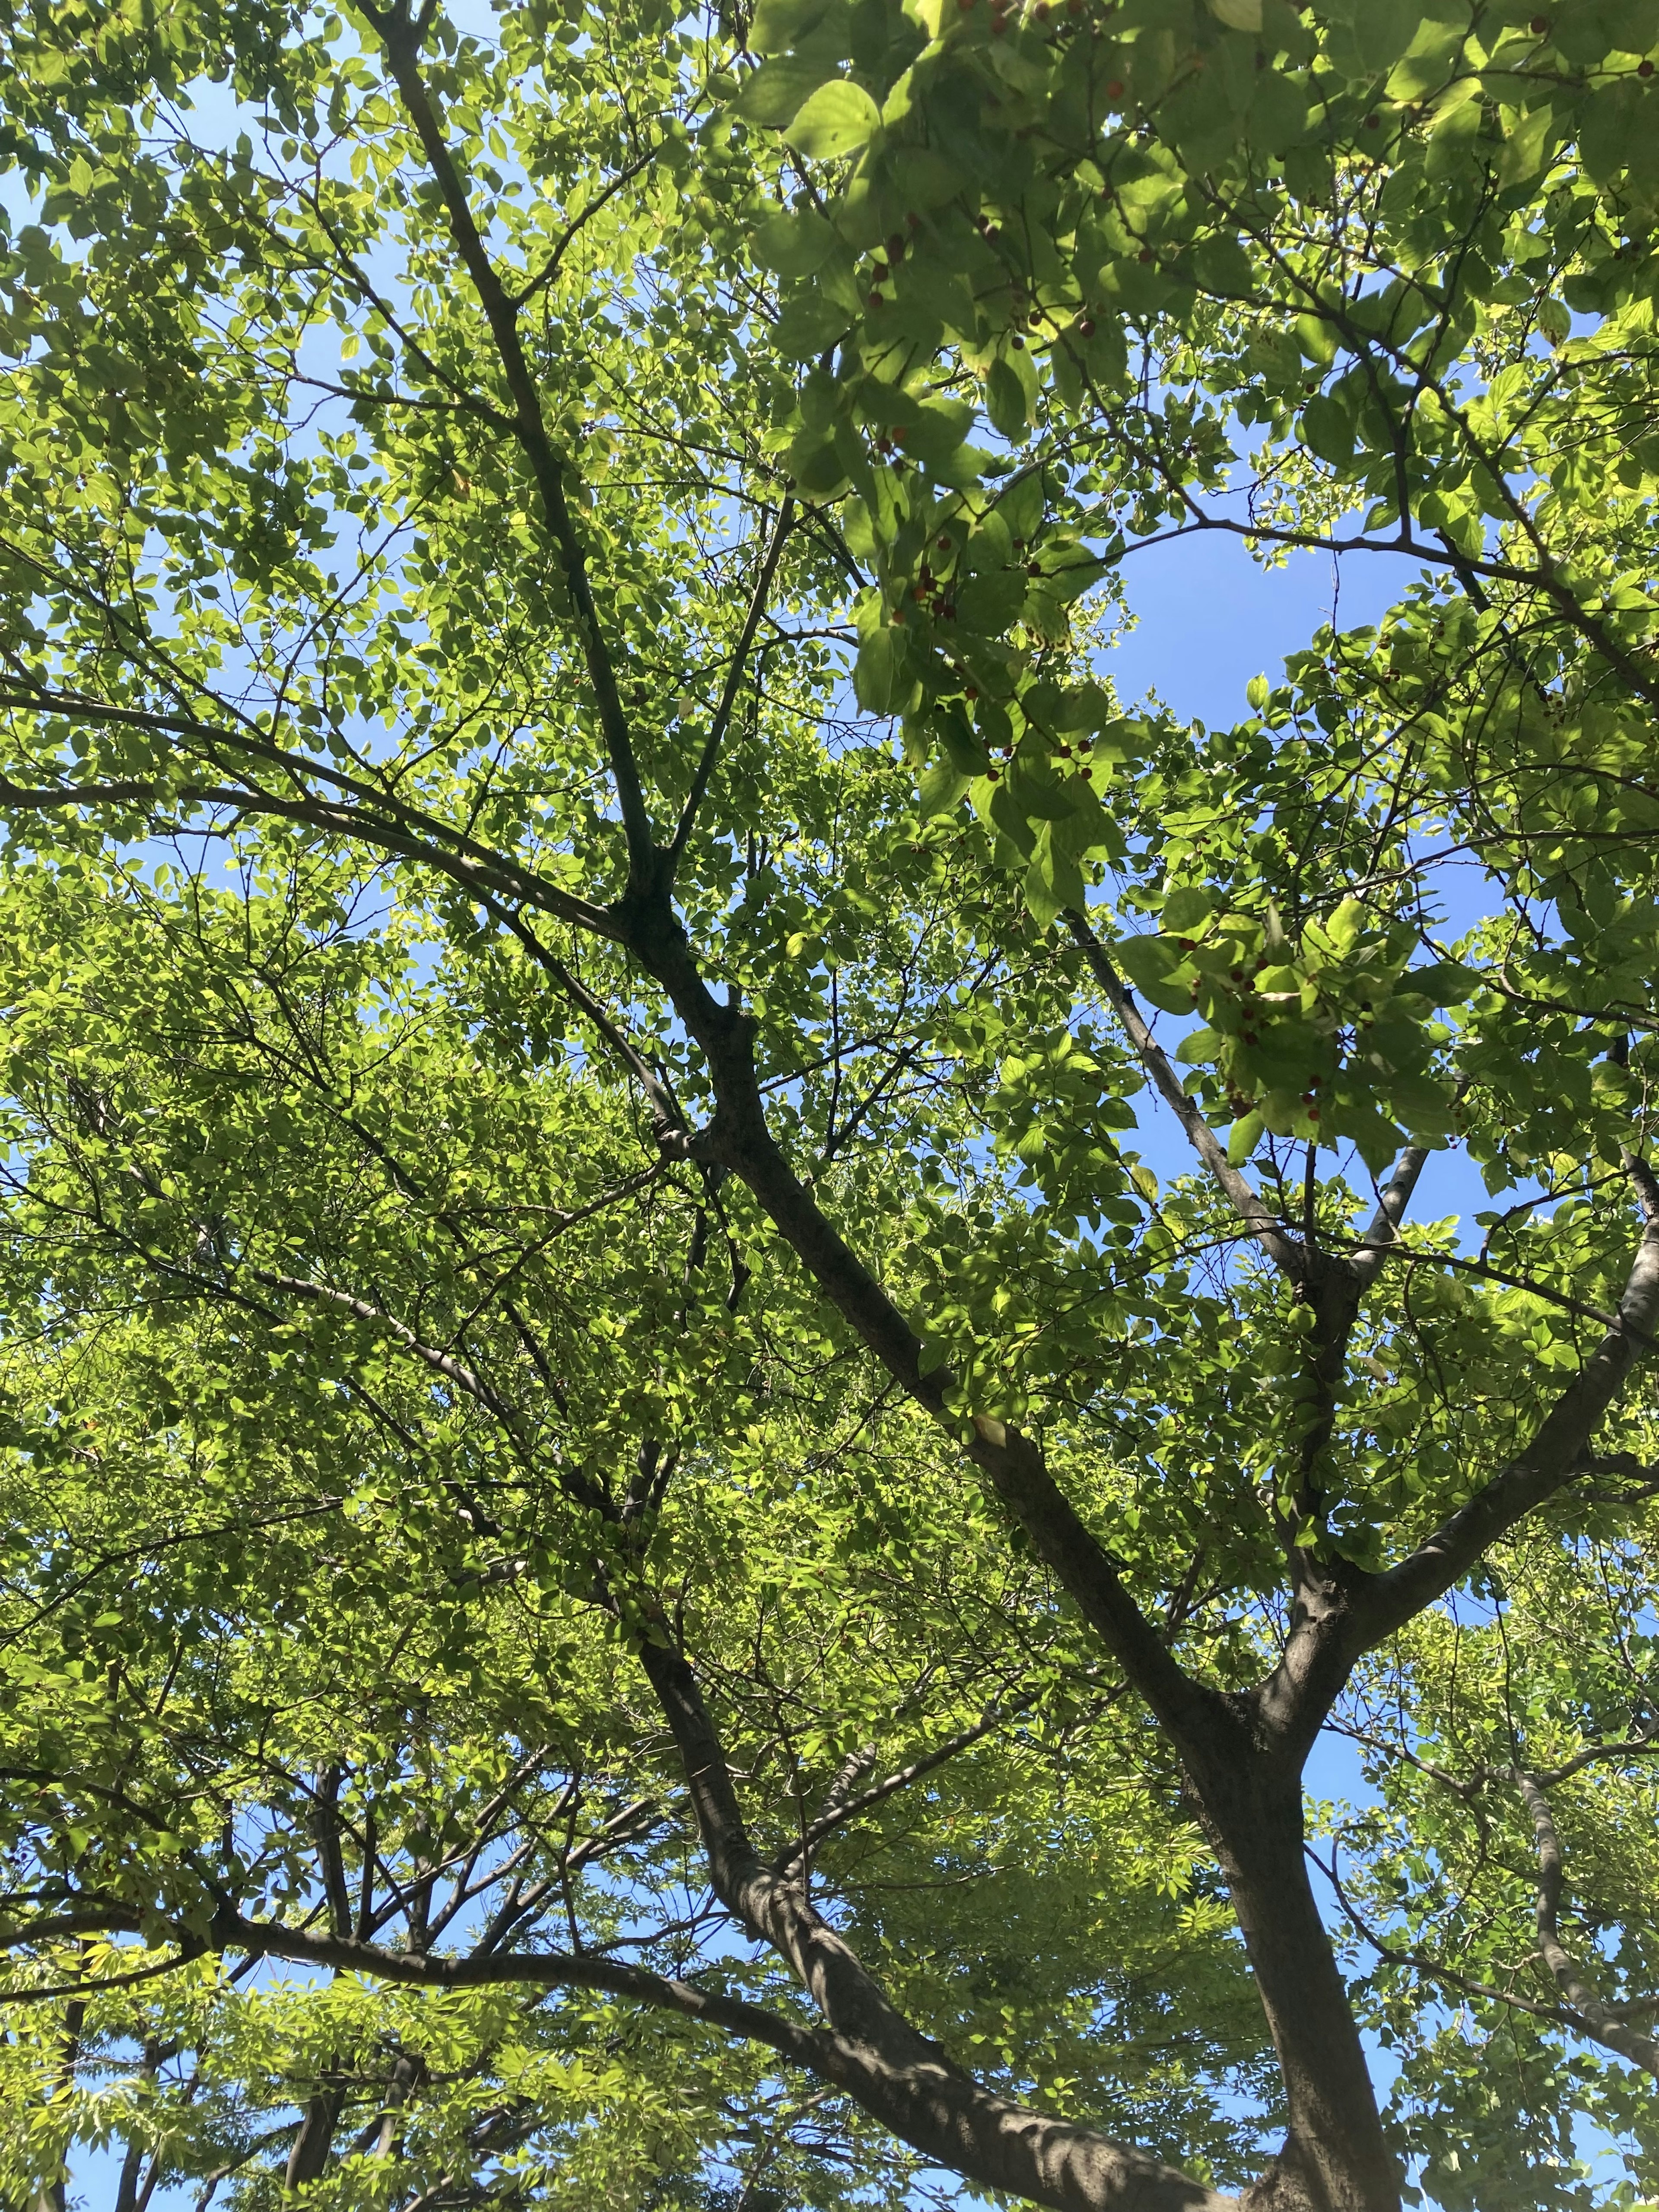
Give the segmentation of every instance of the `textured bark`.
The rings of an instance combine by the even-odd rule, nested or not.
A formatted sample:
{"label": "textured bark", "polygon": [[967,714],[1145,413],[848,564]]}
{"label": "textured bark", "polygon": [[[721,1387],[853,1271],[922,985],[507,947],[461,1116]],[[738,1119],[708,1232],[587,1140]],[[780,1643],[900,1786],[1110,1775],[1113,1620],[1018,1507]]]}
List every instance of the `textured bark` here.
{"label": "textured bark", "polygon": [[1248,2207],[1312,2207],[1312,2212],[1398,2212],[1400,2171],[1384,2138],[1370,2075],[1346,1990],[1308,1876],[1299,1759],[1237,1746],[1223,1761],[1193,1776],[1194,1808],[1224,1874],[1284,2078],[1290,2129],[1275,2170],[1245,2197]]}
{"label": "textured bark", "polygon": [[985,2091],[902,2014],[848,1944],[812,1906],[798,1872],[782,1872],[763,1858],[750,1841],[718,1735],[688,1662],[665,1638],[642,1644],[639,1656],[680,1751],[714,1891],[749,1931],[787,1961],[830,2031],[819,2040],[816,2067],[904,2141],[973,2182],[1067,2212],[1225,2212],[1235,2201],[1095,2131],[1056,2119]]}

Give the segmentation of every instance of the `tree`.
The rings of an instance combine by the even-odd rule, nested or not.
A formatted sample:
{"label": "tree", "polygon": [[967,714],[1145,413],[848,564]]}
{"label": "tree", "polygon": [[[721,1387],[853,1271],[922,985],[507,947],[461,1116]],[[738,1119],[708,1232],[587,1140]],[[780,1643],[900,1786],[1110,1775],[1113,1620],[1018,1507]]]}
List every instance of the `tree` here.
{"label": "tree", "polygon": [[[1595,2118],[1653,2175],[1651,1388],[1632,1380],[1659,1332],[1659,1189],[1646,1156],[1656,960],[1654,206],[1659,5],[1397,6],[764,0],[755,15],[526,5],[471,30],[431,1],[319,18],[261,5],[85,8],[8,15],[4,142],[27,203],[9,255],[3,508],[8,964],[6,1940],[13,1959],[7,2188],[63,2201],[70,2136],[118,2137],[133,2212],[167,2173],[323,2203],[846,2203],[933,2175],[1051,2206],[1391,2211],[1409,2170],[1444,2203],[1588,2204],[1572,2123]],[[1097,649],[1134,552],[1199,531],[1404,564],[1383,624],[1316,636],[1226,732],[1121,708]],[[1456,1146],[1500,1198],[1477,1253],[1411,1210]],[[1308,1818],[1303,1768],[1325,1729],[1362,1747],[1376,1802]],[[1164,1184],[1128,1146],[1139,1102],[1185,1132],[1194,1170]],[[1385,2117],[1364,2029],[1401,2055]]]}

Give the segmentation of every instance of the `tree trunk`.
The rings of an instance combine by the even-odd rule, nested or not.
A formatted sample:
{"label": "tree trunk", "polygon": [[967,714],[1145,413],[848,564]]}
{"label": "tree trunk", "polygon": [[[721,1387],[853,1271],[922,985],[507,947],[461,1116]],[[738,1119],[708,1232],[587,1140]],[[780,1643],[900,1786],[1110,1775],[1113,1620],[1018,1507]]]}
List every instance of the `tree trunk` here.
{"label": "tree trunk", "polygon": [[1285,2084],[1290,2130],[1274,2168],[1243,2201],[1261,2212],[1400,2212],[1400,2170],[1384,2137],[1370,2072],[1346,1988],[1310,1881],[1304,1850],[1304,1803],[1299,1761],[1234,1741],[1212,1765],[1190,1776],[1195,1808],[1226,1878]]}

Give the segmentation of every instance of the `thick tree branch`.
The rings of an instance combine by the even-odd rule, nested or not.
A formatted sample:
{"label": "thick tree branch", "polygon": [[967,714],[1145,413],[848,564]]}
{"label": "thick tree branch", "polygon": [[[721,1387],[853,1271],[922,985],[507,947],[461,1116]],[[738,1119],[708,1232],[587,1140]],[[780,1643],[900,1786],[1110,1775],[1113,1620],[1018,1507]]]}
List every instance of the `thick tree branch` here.
{"label": "thick tree branch", "polygon": [[743,1925],[788,1963],[830,2029],[813,2065],[902,2139],[975,2183],[1070,2212],[1221,2211],[1229,2203],[1193,2180],[1103,2136],[1012,2104],[981,2088],[896,2009],[847,1943],[811,1905],[797,1876],[763,1860],[749,1837],[723,1747],[691,1669],[659,1619],[638,1644],[638,1655],[680,1752],[714,1891]]}
{"label": "thick tree branch", "polygon": [[1376,1212],[1350,1258],[1351,1268],[1362,1291],[1368,1287],[1376,1278],[1395,1243],[1407,1208],[1430,1156],[1428,1147],[1412,1145],[1401,1153],[1387,1185],[1380,1194]]}

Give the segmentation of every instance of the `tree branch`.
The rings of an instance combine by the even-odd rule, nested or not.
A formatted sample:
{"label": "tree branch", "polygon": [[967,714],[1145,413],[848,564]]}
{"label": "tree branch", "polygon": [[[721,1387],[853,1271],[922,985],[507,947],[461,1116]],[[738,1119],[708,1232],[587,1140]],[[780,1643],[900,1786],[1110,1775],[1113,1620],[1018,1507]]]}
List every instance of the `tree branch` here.
{"label": "tree branch", "polygon": [[791,528],[794,512],[793,498],[787,494],[780,507],[772,534],[759,570],[737,642],[733,647],[724,687],[678,823],[666,854],[665,887],[670,881],[692,830],[727,729],[755,634],[764,612],[775,569]]}
{"label": "tree branch", "polygon": [[452,237],[480,301],[514,406],[515,432],[532,471],[561,564],[606,743],[628,844],[631,888],[642,892],[655,890],[657,849],[612,659],[590,586],[582,544],[564,489],[561,462],[549,439],[535,378],[524,351],[518,325],[518,307],[504,289],[473,217],[466,187],[448,147],[439,116],[418,68],[419,33],[404,14],[370,15],[382,40],[390,70],[441,192]]}
{"label": "tree branch", "polygon": [[1520,1768],[1513,1768],[1510,1777],[1532,1820],[1539,1864],[1535,1923],[1539,1954],[1568,2002],[1584,2023],[1587,2033],[1659,2079],[1659,2042],[1632,2027],[1602,2000],[1559,1938],[1559,1912],[1565,1880],[1565,1865],[1559,1839],[1547,1800],[1537,1780]]}
{"label": "tree branch", "polygon": [[818,1844],[837,1828],[940,1767],[963,1750],[983,1740],[1009,1720],[1029,1709],[1041,1692],[1034,1691],[989,1711],[981,1721],[952,1735],[927,1753],[855,1795],[838,1799],[809,1824],[799,1839],[786,1847],[773,1861],[774,1870],[784,1875],[807,1860]]}
{"label": "tree branch", "polygon": [[799,1879],[763,1861],[750,1840],[720,1737],[690,1668],[660,1614],[647,1620],[636,1651],[678,1747],[714,1891],[742,1924],[787,1962],[830,2027],[811,2063],[903,2140],[975,2183],[1071,2212],[1223,2212],[1233,2202],[1109,2139],[1011,2103],[981,2088],[896,2009],[842,1936],[813,1909]]}
{"label": "tree branch", "polygon": [[1644,1227],[1618,1309],[1600,1343],[1540,1424],[1529,1444],[1402,1562],[1363,1585],[1352,1605],[1353,1656],[1387,1638],[1460,1580],[1498,1538],[1568,1483],[1583,1463],[1591,1436],[1606,1414],[1659,1323],[1659,1187],[1647,1164],[1626,1152],[1624,1162],[1644,1219]]}
{"label": "tree branch", "polygon": [[1191,1146],[1249,1231],[1277,1266],[1293,1281],[1301,1281],[1307,1272],[1307,1253],[1299,1241],[1287,1235],[1241,1171],[1231,1164],[1224,1148],[1182,1087],[1169,1060],[1139,1013],[1101,942],[1082,914],[1067,908],[1064,918],[1096,980],[1164,1099],[1176,1115]]}

